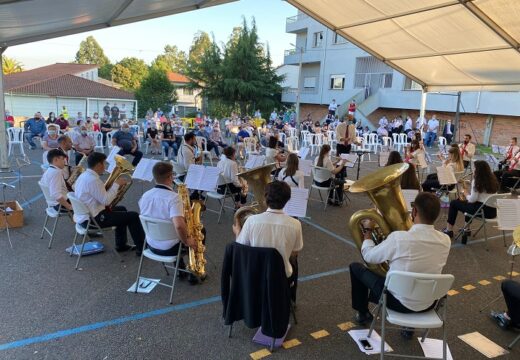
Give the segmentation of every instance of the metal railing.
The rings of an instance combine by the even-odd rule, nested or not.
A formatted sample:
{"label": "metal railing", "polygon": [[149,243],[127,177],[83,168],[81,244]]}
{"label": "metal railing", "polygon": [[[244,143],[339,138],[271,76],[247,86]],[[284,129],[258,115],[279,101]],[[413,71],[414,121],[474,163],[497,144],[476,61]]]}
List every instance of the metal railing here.
{"label": "metal railing", "polygon": [[[318,93],[318,88],[303,88],[300,90],[300,94],[314,94]],[[283,94],[296,94],[298,93],[298,89],[296,88],[284,88],[282,91]]]}
{"label": "metal railing", "polygon": [[301,13],[294,16],[288,17],[286,20],[286,24],[291,24],[297,22],[297,21],[305,19],[309,17],[307,14]]}

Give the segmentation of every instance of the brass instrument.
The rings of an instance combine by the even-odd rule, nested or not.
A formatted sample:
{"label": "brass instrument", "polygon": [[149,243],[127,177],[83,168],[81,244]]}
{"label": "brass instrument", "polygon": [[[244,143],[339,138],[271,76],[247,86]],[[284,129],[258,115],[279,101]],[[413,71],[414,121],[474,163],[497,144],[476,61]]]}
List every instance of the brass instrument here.
{"label": "brass instrument", "polygon": [[131,175],[134,171],[134,167],[122,156],[118,155],[115,155],[114,160],[116,162],[116,166],[105,183],[105,188],[107,191],[111,188],[113,184],[119,177],[124,176],[128,178],[128,182],[124,186],[120,186],[116,195],[108,207],[111,208],[115,207],[122,199],[127,190],[129,189],[132,183]]}
{"label": "brass instrument", "polygon": [[197,245],[196,250],[190,247],[189,248],[189,257],[188,270],[194,275],[202,281],[206,276],[205,266],[206,262],[204,255],[205,247],[203,243],[204,237],[202,230],[203,226],[200,220],[202,210],[204,205],[199,201],[195,201],[191,202],[188,189],[187,189],[185,184],[178,185],[178,193],[182,200],[184,216],[187,226],[188,237],[195,239]]}
{"label": "brass instrument", "polygon": [[87,166],[87,156],[83,154],[83,155],[80,161],[76,167],[74,168],[66,182],[66,186],[67,185],[69,189],[74,189],[74,185],[76,181],[82,173],[86,170]]}
{"label": "brass instrument", "polygon": [[[239,178],[239,181],[241,185],[241,194],[243,197],[247,197],[249,191],[249,187],[247,182],[245,179],[241,178]],[[247,170],[243,167],[239,167],[239,173],[245,172]]]}
{"label": "brass instrument", "polygon": [[269,164],[267,165],[261,166],[238,174],[238,177],[246,181],[249,187],[251,187],[256,204],[252,205],[257,209],[259,213],[266,211],[267,207],[265,199],[265,189],[266,185],[272,181],[271,177],[271,173],[274,169],[275,164]]}
{"label": "brass instrument", "polygon": [[[409,165],[405,163],[401,163],[382,168],[362,178],[354,183],[350,188],[350,192],[355,193],[367,192],[369,197],[375,205],[377,209],[370,209],[360,210],[353,214],[349,222],[350,231],[357,246],[360,251],[364,240],[362,230],[361,221],[368,219],[373,220],[378,226],[373,234],[377,243],[383,241],[392,231],[405,230],[409,230],[412,225],[412,220],[408,213],[406,204],[400,186],[400,179],[402,175],[408,169]],[[388,265],[384,263],[382,264],[367,264],[368,268],[374,272],[384,276],[388,270]]]}

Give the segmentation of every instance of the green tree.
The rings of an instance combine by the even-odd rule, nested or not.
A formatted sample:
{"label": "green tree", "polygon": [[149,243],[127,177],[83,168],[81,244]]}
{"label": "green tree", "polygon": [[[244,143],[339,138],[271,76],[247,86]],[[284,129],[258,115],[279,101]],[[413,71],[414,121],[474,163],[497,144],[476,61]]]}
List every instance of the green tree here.
{"label": "green tree", "polygon": [[186,73],[187,62],[188,58],[185,52],[178,49],[177,45],[166,45],[164,49],[164,53],[157,56],[152,63],[151,67],[155,69],[159,69],[168,72]]}
{"label": "green tree", "polygon": [[188,59],[188,66],[196,66],[201,60],[201,58],[206,52],[214,43],[207,32],[200,31],[195,34],[192,43],[190,47]]}
{"label": "green tree", "polygon": [[114,66],[113,64],[109,63],[107,63],[98,69],[98,76],[104,79],[111,80],[111,72]]}
{"label": "green tree", "polygon": [[15,59],[7,57],[8,56],[2,56],[2,68],[3,74],[9,75],[15,73],[24,71],[24,69],[23,64]]}
{"label": "green tree", "polygon": [[[129,70],[130,74],[130,78],[125,84],[121,83],[124,87],[130,90],[135,90],[140,87],[141,81],[147,76],[149,69],[145,62],[141,59],[133,57],[125,57],[115,65],[117,66],[121,66]],[[114,77],[114,81],[119,82],[115,79]]]}
{"label": "green tree", "polygon": [[111,80],[117,83],[122,85],[124,88],[129,90],[132,89],[132,75],[129,69],[120,64],[117,64],[112,68],[111,73]]}
{"label": "green tree", "polygon": [[165,112],[169,112],[172,106],[177,100],[177,96],[174,87],[169,81],[165,72],[158,69],[151,69],[146,77],[142,80],[140,88],[135,92],[135,96],[139,103],[139,117],[145,117],[147,109],[151,108],[154,109],[160,108]]}
{"label": "green tree", "polygon": [[108,58],[104,53],[102,48],[93,36],[88,36],[85,40],[81,42],[78,52],[76,53],[75,62],[79,64],[97,64],[100,68],[107,64],[111,63]]}

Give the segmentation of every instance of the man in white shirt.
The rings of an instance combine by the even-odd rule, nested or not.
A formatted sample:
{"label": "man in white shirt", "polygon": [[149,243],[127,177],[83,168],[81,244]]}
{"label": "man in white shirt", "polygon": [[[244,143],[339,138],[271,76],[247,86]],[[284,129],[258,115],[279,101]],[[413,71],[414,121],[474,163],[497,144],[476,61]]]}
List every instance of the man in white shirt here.
{"label": "man in white shirt", "polygon": [[83,156],[87,156],[94,151],[95,147],[95,142],[93,138],[89,136],[87,131],[86,126],[82,125],[80,127],[80,131],[79,135],[75,136],[73,140],[73,146],[76,151],[76,157],[75,161],[77,166],[81,160]]}
{"label": "man in white shirt", "polygon": [[439,126],[439,122],[436,118],[436,115],[433,115],[431,119],[428,121],[427,126],[427,131],[426,135],[425,144],[428,147],[432,147],[433,144],[437,137],[437,131]]}
{"label": "man in white shirt", "polygon": [[291,285],[293,283],[291,296],[293,301],[295,300],[297,277],[298,279],[297,253],[303,249],[303,240],[301,223],[297,220],[285,214],[283,209],[291,196],[291,189],[287,183],[279,181],[275,181],[268,184],[265,188],[267,209],[264,213],[256,215],[250,216],[245,223],[236,241],[242,244],[257,247],[275,248],[280,254],[284,261],[286,275]]}
{"label": "man in white shirt", "polygon": [[[387,261],[391,270],[397,270],[422,273],[440,274],[447,261],[451,244],[450,238],[445,234],[434,229],[434,224],[440,212],[440,200],[434,195],[422,191],[416,198],[413,204],[411,216],[414,224],[409,231],[394,231],[381,243],[376,245],[372,239],[373,224],[370,220],[363,222],[364,240],[361,251],[363,259],[368,263],[379,264]],[[355,319],[357,324],[364,324],[372,320],[373,316],[368,309],[368,302],[378,303],[384,287],[385,278],[370,271],[365,265],[353,262],[350,266],[350,273],[352,288],[352,307],[358,312]],[[422,312],[432,308],[434,304],[428,302],[412,301],[390,292],[387,298],[387,307],[393,310],[404,313]]]}
{"label": "man in white shirt", "polygon": [[274,123],[278,117],[278,115],[276,111],[276,109],[274,109],[272,113],[270,115],[270,119],[269,119],[271,123]]}
{"label": "man in white shirt", "polygon": [[339,106],[340,105],[336,104],[336,100],[334,98],[331,103],[329,105],[328,110],[328,114],[333,117],[336,113],[336,111]]}
{"label": "man in white shirt", "polygon": [[411,117],[409,116],[408,115],[404,126],[404,132],[407,133],[412,130],[412,126],[413,126]]}
{"label": "man in white shirt", "polygon": [[475,145],[471,142],[471,138],[472,138],[470,134],[465,134],[464,137],[464,142],[461,144],[459,144],[460,153],[463,158],[464,168],[466,168],[469,166],[472,159],[475,153],[476,149]]}
{"label": "man in white shirt", "polygon": [[180,180],[183,181],[186,175],[190,165],[194,164],[200,159],[195,157],[196,138],[195,133],[191,132],[184,135],[184,142],[181,146],[178,152],[177,158],[177,162],[184,168],[184,172],[181,174],[177,174]]}
{"label": "man in white shirt", "polygon": [[[101,228],[116,226],[115,235],[116,251],[121,252],[135,248],[127,244],[127,228],[129,230],[136,248],[136,255],[141,255],[145,235],[137,212],[127,211],[125,207],[121,206],[116,206],[110,209],[106,209],[117,195],[119,187],[126,184],[127,180],[121,177],[117,179],[108,191],[105,188],[104,184],[100,178],[105,172],[105,161],[107,157],[104,153],[94,152],[88,156],[87,163],[88,169],[80,175],[75,184],[75,195],[89,210],[90,214],[97,222]],[[84,227],[86,227],[89,219],[89,215],[80,215],[74,214],[74,221]]]}
{"label": "man in white shirt", "polygon": [[60,211],[60,206],[67,210],[72,210],[72,206],[67,200],[67,196],[68,190],[65,183],[63,171],[66,160],[66,156],[60,149],[52,149],[47,154],[47,159],[49,164],[49,168],[45,172],[42,177],[41,182],[43,185],[48,187],[50,198],[53,201],[49,205],[54,207],[55,211]]}
{"label": "man in white shirt", "polygon": [[379,121],[379,126],[382,127],[387,128],[388,124],[388,120],[387,120],[386,116],[383,116]]}

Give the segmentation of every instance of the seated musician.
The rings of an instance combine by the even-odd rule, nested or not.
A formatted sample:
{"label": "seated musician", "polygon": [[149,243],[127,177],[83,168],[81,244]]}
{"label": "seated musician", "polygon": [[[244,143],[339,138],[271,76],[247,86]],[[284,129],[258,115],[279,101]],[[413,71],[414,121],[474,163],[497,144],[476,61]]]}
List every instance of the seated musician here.
{"label": "seated musician", "polygon": [[[344,181],[340,178],[321,178],[319,173],[315,173],[314,180],[315,184],[320,187],[329,187],[333,181],[335,186],[329,193],[328,198],[329,204],[336,205],[341,205],[343,198],[343,187]],[[346,160],[342,159],[335,164],[333,164],[330,158],[329,154],[331,149],[330,145],[325,144],[322,147],[319,154],[316,158],[314,162],[314,166],[328,169],[333,176],[340,174],[344,166],[345,166]],[[334,194],[335,190],[337,192],[337,196],[335,198]]]}
{"label": "seated musician", "polygon": [[183,167],[184,171],[182,174],[177,174],[182,182],[186,175],[190,165],[195,164],[200,161],[201,157],[196,157],[195,154],[197,142],[196,143],[196,138],[195,133],[191,132],[184,135],[184,142],[181,146],[178,152],[177,158],[177,162]]}
{"label": "seated musician", "polygon": [[[427,193],[419,193],[412,205],[412,210],[411,214],[414,225],[407,231],[393,231],[382,243],[376,245],[372,239],[373,223],[369,220],[363,221],[363,228],[364,240],[361,251],[363,259],[369,264],[378,264],[388,261],[390,271],[397,270],[412,272],[434,274],[440,274],[446,263],[451,244],[449,237],[441,232],[434,229],[434,224],[440,213],[440,201],[435,195]],[[385,278],[369,270],[363,263],[351,263],[350,268],[350,274],[352,290],[352,308],[357,311],[355,322],[361,325],[371,321],[373,317],[368,308],[369,302],[375,303],[379,301],[385,282]],[[387,308],[404,313],[422,312],[432,309],[436,303],[410,302],[396,294],[389,292],[387,299]],[[413,334],[409,328],[400,334],[409,339]]]}
{"label": "seated musician", "polygon": [[504,159],[503,160],[499,162],[498,167],[499,170],[503,170],[504,168],[508,167],[510,162],[514,157],[520,150],[520,148],[517,144],[517,137],[512,137],[510,141],[510,145],[508,146],[504,155]]}
{"label": "seated musician", "polygon": [[[415,165],[409,162],[409,167],[403,174],[401,177],[401,189],[406,190],[420,190],[420,184],[417,175]],[[397,151],[391,151],[388,158],[387,162],[385,166],[388,166],[400,163],[403,163],[400,153]]]}
{"label": "seated musician", "polygon": [[[88,156],[87,164],[88,169],[80,175],[75,184],[75,194],[78,199],[87,206],[91,215],[97,222],[101,228],[116,227],[115,235],[116,251],[121,252],[135,248],[127,244],[127,228],[129,230],[136,248],[136,255],[141,255],[145,235],[137,212],[127,211],[125,207],[121,206],[116,206],[111,209],[106,209],[111,203],[117,195],[119,187],[127,184],[127,180],[121,177],[115,180],[110,189],[106,190],[104,184],[100,178],[105,172],[105,161],[107,157],[104,153],[94,152]],[[75,222],[80,224],[84,227],[87,227],[88,215],[82,215],[80,216],[75,214],[74,217]]]}
{"label": "seated musician", "polygon": [[64,178],[63,169],[65,168],[66,156],[60,149],[51,149],[47,154],[47,159],[49,166],[41,178],[41,183],[48,187],[50,197],[52,200],[52,204],[50,204],[57,212],[61,207],[69,211],[73,209],[71,205],[67,200],[67,196],[68,190]]}
{"label": "seated musician", "polygon": [[475,145],[471,142],[471,138],[472,138],[470,134],[465,134],[463,143],[459,145],[461,156],[462,154],[463,160],[464,168],[467,168],[469,166],[474,155],[476,150]]}
{"label": "seated musician", "polygon": [[[443,166],[449,169],[455,173],[464,171],[464,167],[461,154],[457,147],[450,147],[448,151],[448,159],[443,162]],[[429,192],[433,192],[437,189],[441,187],[436,173],[428,175],[426,179],[422,185],[423,190]],[[453,186],[450,187],[453,188]]]}
{"label": "seated musician", "polygon": [[492,311],[491,316],[496,322],[499,327],[503,329],[511,329],[515,330],[520,331],[520,283],[516,281],[512,280],[504,280],[501,285],[502,293],[507,307],[507,311],[503,312],[496,312]]}
{"label": "seated musician", "polygon": [[135,136],[130,132],[130,128],[127,122],[121,125],[121,130],[117,131],[112,137],[112,142],[113,146],[117,146],[121,149],[118,154],[122,156],[129,154],[134,156],[132,164],[135,168],[143,156],[142,152],[138,150],[138,142]]}
{"label": "seated musician", "polygon": [[75,162],[77,167],[83,156],[87,156],[94,151],[95,147],[95,142],[93,138],[89,136],[86,128],[83,124],[80,127],[80,133],[74,137],[73,146],[76,151]]}
{"label": "seated musician", "polygon": [[[474,214],[487,199],[498,191],[499,185],[487,162],[480,160],[474,163],[475,168],[474,175],[471,185],[471,193],[467,196],[466,200],[455,199],[450,202],[447,224],[447,227],[442,231],[451,237],[453,237],[453,229],[457,216],[458,212],[466,213],[470,216],[466,216],[466,222],[473,213]],[[497,216],[496,207],[484,206],[484,216],[487,218],[494,218]],[[465,235],[469,235],[467,232]]]}
{"label": "seated musician", "polygon": [[292,287],[291,299],[295,302],[296,294],[296,285],[298,277],[297,254],[303,247],[303,240],[301,223],[297,220],[284,213],[283,209],[291,196],[291,189],[285,182],[275,181],[268,184],[265,189],[266,202],[268,209],[263,213],[257,215],[253,215],[248,218],[236,240],[239,243],[255,247],[259,247],[276,248],[284,260],[286,275]]}
{"label": "seated musician", "polygon": [[58,139],[58,149],[62,151],[65,155],[65,164],[63,170],[63,175],[65,180],[69,180],[68,179],[70,175],[70,169],[68,153],[72,148],[72,140],[66,135],[61,135]]}
{"label": "seated musician", "polygon": [[265,164],[275,164],[275,169],[272,173],[277,176],[281,168],[281,163],[284,163],[286,160],[286,155],[279,149],[278,144],[278,140],[276,136],[269,137],[268,146],[265,151]]}
{"label": "seated musician", "polygon": [[247,195],[242,194],[242,185],[237,175],[238,173],[238,165],[235,158],[236,154],[236,150],[232,147],[226,147],[223,152],[225,153],[221,156],[221,160],[217,164],[217,168],[219,168],[224,179],[226,183],[222,185],[219,185],[218,192],[224,194],[226,187],[230,193],[234,194],[235,205],[235,209],[239,208],[245,204],[247,200]]}
{"label": "seated musician", "polygon": [[303,189],[304,187],[304,175],[302,171],[298,169],[299,161],[297,154],[292,153],[288,155],[286,165],[280,172],[278,176],[278,180],[284,181],[291,187],[295,187]]}
{"label": "seated musician", "polygon": [[501,191],[506,192],[510,189],[514,187],[520,177],[520,151],[516,151],[511,157],[502,170],[497,171],[496,170],[494,174],[500,183],[500,187]]}

